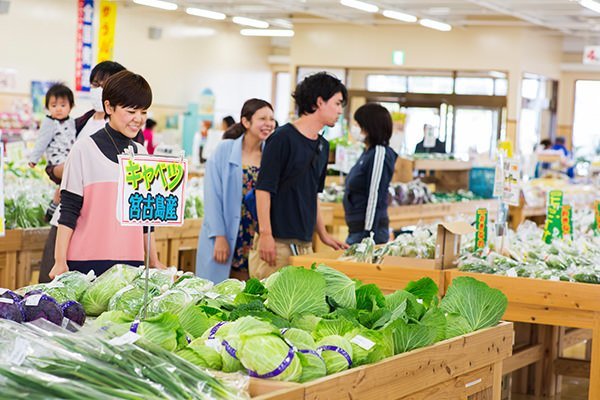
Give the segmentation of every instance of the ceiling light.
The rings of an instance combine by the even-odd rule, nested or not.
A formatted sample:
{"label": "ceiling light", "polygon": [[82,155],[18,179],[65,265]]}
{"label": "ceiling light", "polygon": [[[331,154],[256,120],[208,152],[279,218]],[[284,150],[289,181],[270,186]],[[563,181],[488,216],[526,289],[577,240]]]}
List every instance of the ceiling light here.
{"label": "ceiling light", "polygon": [[142,5],[158,8],[166,10],[175,10],[178,8],[177,4],[171,2],[160,0],[133,0],[133,2],[137,4]]}
{"label": "ceiling light", "polygon": [[276,25],[282,28],[288,29],[292,29],[293,27],[293,23],[290,21],[285,19],[277,18],[275,19],[271,19],[270,21],[272,25]]}
{"label": "ceiling light", "polygon": [[429,28],[434,29],[441,31],[450,31],[452,28],[452,26],[448,24],[441,22],[429,19],[422,19],[418,21],[421,25]]}
{"label": "ceiling light", "polygon": [[285,29],[243,29],[239,32],[245,36],[254,36],[275,37],[290,37],[294,36],[294,31]]}
{"label": "ceiling light", "polygon": [[361,1],[355,0],[340,0],[340,4],[363,11],[373,13],[377,12],[380,9],[375,5]]}
{"label": "ceiling light", "polygon": [[596,2],[598,1],[590,0],[581,0],[580,3],[580,5],[593,11],[600,13],[600,3]]}
{"label": "ceiling light", "polygon": [[202,17],[217,20],[224,20],[226,17],[226,15],[222,13],[213,11],[196,8],[186,8],[186,13],[190,15]]}
{"label": "ceiling light", "polygon": [[405,22],[413,23],[417,21],[417,17],[416,17],[412,15],[396,11],[390,10],[385,10],[384,12],[383,10],[383,15],[388,18],[399,20]]}
{"label": "ceiling light", "polygon": [[243,17],[233,17],[232,20],[235,23],[241,25],[250,26],[256,28],[267,28],[269,27],[269,23],[259,20]]}

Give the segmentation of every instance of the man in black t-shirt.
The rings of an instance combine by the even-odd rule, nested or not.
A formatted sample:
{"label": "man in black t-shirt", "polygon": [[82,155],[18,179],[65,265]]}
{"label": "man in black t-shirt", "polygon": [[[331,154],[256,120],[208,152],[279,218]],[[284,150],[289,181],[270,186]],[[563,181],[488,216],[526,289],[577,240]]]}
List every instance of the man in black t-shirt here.
{"label": "man in black t-shirt", "polygon": [[259,233],[255,238],[249,261],[250,276],[262,279],[288,264],[288,257],[293,254],[304,254],[312,252],[312,236],[315,231],[323,243],[337,250],[348,247],[345,243],[337,240],[328,234],[320,215],[317,194],[323,190],[327,167],[329,144],[319,133],[325,126],[333,127],[341,114],[347,99],[347,90],[340,80],[324,72],[319,72],[304,79],[297,87],[293,96],[298,109],[299,118],[292,123],[285,124],[269,137],[264,148],[256,190]]}

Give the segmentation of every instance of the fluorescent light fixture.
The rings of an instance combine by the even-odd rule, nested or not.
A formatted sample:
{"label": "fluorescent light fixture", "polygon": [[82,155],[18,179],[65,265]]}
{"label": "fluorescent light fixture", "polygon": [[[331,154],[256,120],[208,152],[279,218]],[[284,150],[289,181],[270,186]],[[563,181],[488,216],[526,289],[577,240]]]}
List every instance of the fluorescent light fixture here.
{"label": "fluorescent light fixture", "polygon": [[452,28],[452,26],[448,24],[441,22],[429,19],[422,19],[418,21],[422,26],[441,31],[450,31]]}
{"label": "fluorescent light fixture", "polygon": [[271,19],[270,21],[272,25],[274,25],[278,26],[282,28],[288,29],[292,29],[293,27],[293,23],[290,21],[285,19],[277,18],[275,19]]}
{"label": "fluorescent light fixture", "polygon": [[286,29],[243,29],[239,32],[245,36],[253,36],[274,37],[290,37],[294,36],[294,31]]}
{"label": "fluorescent light fixture", "polygon": [[256,28],[267,28],[269,27],[269,23],[259,20],[243,17],[237,17],[237,16],[232,18],[232,21],[237,24],[241,25],[250,26]]}
{"label": "fluorescent light fixture", "polygon": [[340,0],[340,4],[363,11],[373,13],[377,12],[379,9],[377,6],[372,4],[357,0]]}
{"label": "fluorescent light fixture", "polygon": [[600,3],[596,1],[592,0],[581,0],[580,3],[581,7],[582,6],[598,13],[600,13]]}
{"label": "fluorescent light fixture", "polygon": [[412,23],[417,22],[417,17],[412,15],[396,11],[390,10],[385,10],[384,9],[383,14],[385,17],[405,22]]}
{"label": "fluorescent light fixture", "polygon": [[142,5],[158,8],[166,10],[175,10],[178,8],[177,4],[171,2],[160,0],[133,0],[133,2],[137,4]]}
{"label": "fluorescent light fixture", "polygon": [[498,71],[492,70],[493,71],[489,71],[489,76],[492,76],[490,77],[500,79],[504,79],[507,77],[506,73]]}
{"label": "fluorescent light fixture", "polygon": [[207,10],[196,8],[186,8],[186,13],[190,15],[202,17],[217,20],[224,20],[227,16],[223,13]]}

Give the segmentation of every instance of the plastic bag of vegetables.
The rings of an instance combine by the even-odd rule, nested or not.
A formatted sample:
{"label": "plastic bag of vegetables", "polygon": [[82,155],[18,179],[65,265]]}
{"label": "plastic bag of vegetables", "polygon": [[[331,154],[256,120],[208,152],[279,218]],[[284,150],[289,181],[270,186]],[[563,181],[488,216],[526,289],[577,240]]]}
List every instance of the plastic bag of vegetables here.
{"label": "plastic bag of vegetables", "polygon": [[111,298],[120,290],[132,282],[139,274],[139,269],[134,267],[122,264],[117,264],[96,279],[85,292],[80,300],[85,310],[87,315],[96,316],[107,310]]}

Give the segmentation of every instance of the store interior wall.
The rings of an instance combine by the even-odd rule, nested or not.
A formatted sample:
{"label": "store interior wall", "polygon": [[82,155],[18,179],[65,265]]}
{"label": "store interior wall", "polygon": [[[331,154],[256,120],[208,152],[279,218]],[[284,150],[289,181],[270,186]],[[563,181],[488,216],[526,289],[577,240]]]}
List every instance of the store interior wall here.
{"label": "store interior wall", "polygon": [[[206,24],[205,20],[179,13],[172,13],[143,7],[118,5],[114,52],[114,59],[133,71],[142,74],[152,86],[154,97],[153,111],[164,110],[183,110],[188,102],[197,102],[200,91],[209,86],[215,93],[215,118],[230,114],[237,119],[243,102],[252,96],[271,100],[272,74],[267,60],[271,47],[269,38],[249,38],[241,36],[238,29],[229,23]],[[0,68],[14,68],[17,72],[17,86],[14,92],[19,95],[29,93],[30,80],[61,81],[74,88],[77,6],[77,2],[70,0],[18,0],[11,3],[10,13],[0,16]],[[193,36],[201,26],[217,30],[214,36],[201,37]],[[150,26],[162,28],[162,37],[157,40],[150,39],[148,33]],[[74,116],[90,107],[88,101],[84,98],[78,101],[80,107],[73,111]]]}

